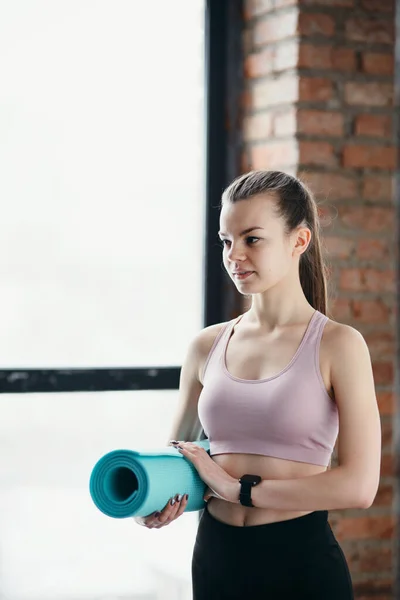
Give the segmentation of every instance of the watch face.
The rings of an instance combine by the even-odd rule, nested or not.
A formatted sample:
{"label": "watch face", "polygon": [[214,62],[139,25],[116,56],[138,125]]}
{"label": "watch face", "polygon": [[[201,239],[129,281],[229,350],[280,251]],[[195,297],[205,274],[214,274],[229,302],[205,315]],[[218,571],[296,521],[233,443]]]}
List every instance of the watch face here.
{"label": "watch face", "polygon": [[257,475],[245,474],[240,478],[240,482],[251,483],[249,484],[255,485],[257,484],[261,481],[261,477]]}

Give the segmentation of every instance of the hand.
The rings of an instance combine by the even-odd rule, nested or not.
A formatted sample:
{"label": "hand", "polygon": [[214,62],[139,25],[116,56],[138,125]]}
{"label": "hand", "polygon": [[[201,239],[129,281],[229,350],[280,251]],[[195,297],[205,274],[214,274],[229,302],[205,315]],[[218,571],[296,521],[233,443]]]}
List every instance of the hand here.
{"label": "hand", "polygon": [[[177,495],[173,498],[171,498],[161,512],[155,512],[143,517],[133,517],[137,524],[144,526],[150,529],[156,528],[158,529],[169,524],[181,516],[185,510],[188,501],[185,495]],[[172,506],[171,502],[174,498],[176,500]]]}
{"label": "hand", "polygon": [[190,461],[196,469],[203,482],[207,484],[207,488],[203,498],[207,502],[211,496],[233,503],[239,503],[239,497],[240,485],[237,479],[232,477],[218,465],[214,462],[205,449],[197,445],[190,442],[179,442],[171,441],[170,443],[180,451],[186,459]]}

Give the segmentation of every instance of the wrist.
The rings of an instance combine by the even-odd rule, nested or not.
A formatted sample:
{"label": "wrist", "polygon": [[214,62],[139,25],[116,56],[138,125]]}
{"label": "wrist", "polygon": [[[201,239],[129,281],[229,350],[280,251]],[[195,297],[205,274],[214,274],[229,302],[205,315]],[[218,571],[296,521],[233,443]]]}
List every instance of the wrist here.
{"label": "wrist", "polygon": [[229,490],[228,495],[229,501],[236,504],[240,504],[240,498],[239,500],[240,495],[241,485],[238,479],[232,479]]}

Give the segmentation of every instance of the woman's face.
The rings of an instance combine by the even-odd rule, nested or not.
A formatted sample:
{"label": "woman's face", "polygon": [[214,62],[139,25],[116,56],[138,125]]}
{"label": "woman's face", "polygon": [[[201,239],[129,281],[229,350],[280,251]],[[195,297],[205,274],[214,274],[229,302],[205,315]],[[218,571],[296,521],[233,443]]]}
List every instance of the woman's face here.
{"label": "woman's face", "polygon": [[[293,264],[293,249],[294,245],[293,236],[288,236],[285,232],[285,221],[276,214],[275,201],[272,195],[264,194],[252,198],[224,205],[220,214],[220,230],[219,235],[223,248],[223,264],[240,292],[244,294],[253,294],[263,292],[271,288],[286,276]],[[245,278],[237,277],[236,271],[249,271],[253,273]]]}

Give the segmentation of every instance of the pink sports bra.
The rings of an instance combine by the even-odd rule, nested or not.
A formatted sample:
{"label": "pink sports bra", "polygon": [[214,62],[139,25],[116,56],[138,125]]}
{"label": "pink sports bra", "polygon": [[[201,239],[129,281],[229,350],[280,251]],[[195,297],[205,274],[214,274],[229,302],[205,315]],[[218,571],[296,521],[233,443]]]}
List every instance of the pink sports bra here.
{"label": "pink sports bra", "polygon": [[215,339],[204,366],[203,377],[203,388],[199,397],[198,406],[199,419],[210,443],[210,456],[225,453],[248,453],[274,457],[319,465],[328,466],[337,437],[339,427],[337,406],[327,393],[320,371],[319,362],[319,350],[323,329],[329,318],[315,310],[295,355],[286,367],[273,377],[257,380],[246,380],[235,377],[228,372],[225,360],[226,349],[234,327],[243,315],[228,322]]}

